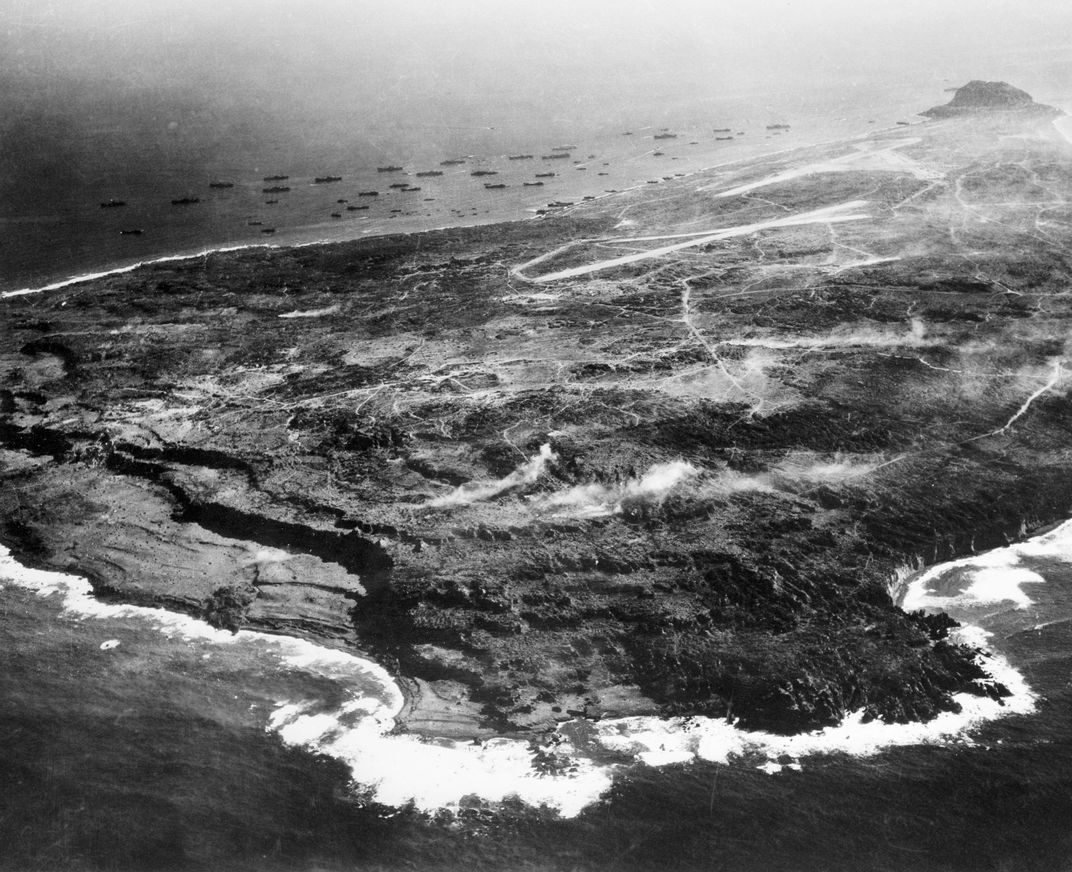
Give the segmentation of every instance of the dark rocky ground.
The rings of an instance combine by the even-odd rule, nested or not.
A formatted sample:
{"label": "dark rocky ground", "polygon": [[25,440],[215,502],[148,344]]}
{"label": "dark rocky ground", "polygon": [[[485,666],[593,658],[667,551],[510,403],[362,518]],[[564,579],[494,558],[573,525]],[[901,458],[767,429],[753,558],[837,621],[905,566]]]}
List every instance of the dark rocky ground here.
{"label": "dark rocky ground", "polygon": [[[970,652],[945,641],[945,621],[902,613],[891,601],[890,588],[905,569],[1004,543],[1072,511],[1072,414],[1063,364],[1070,320],[1072,150],[1045,116],[1022,111],[974,113],[663,183],[530,222],[311,247],[213,255],[0,302],[0,538],[29,563],[87,574],[101,595],[200,613],[219,624],[325,637],[370,653],[410,681],[405,727],[450,736],[545,728],[562,719],[662,711],[734,715],[746,726],[785,731],[828,725],[858,707],[884,719],[931,718],[980,675]],[[766,228],[561,281],[533,281],[552,272],[675,243],[637,239],[770,221],[859,199],[865,220]],[[717,192],[816,163],[820,169],[720,199]],[[676,486],[656,489],[653,471],[678,470]],[[514,268],[562,247],[556,255],[516,272]]]}

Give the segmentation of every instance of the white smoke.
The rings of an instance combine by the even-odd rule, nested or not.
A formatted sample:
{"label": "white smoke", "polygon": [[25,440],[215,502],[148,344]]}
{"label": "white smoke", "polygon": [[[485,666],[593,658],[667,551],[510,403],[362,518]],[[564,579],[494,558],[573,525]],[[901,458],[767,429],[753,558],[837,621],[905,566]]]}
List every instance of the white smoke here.
{"label": "white smoke", "polygon": [[629,505],[657,505],[675,488],[698,475],[700,471],[685,461],[678,460],[652,465],[644,475],[613,486],[598,484],[579,485],[553,494],[535,496],[530,499],[531,507],[538,512],[548,512],[583,518],[601,517],[620,513]]}
{"label": "white smoke", "polygon": [[449,494],[431,500],[425,504],[425,508],[444,508],[468,505],[473,503],[490,499],[512,489],[534,483],[542,474],[548,463],[557,458],[549,443],[540,447],[539,453],[503,478],[492,482],[463,484]]}

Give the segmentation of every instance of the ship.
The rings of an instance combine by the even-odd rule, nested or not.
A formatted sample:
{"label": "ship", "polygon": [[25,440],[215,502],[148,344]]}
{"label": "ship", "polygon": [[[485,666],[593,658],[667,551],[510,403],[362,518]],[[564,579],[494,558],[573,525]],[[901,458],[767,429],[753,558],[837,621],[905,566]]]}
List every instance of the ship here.
{"label": "ship", "polygon": [[714,138],[717,141],[729,141],[735,138],[732,136],[718,136]]}
{"label": "ship", "polygon": [[502,189],[508,186],[504,183],[485,183],[484,185],[485,189]]}
{"label": "ship", "polygon": [[181,197],[183,198],[172,199],[171,204],[176,206],[179,205],[190,205],[200,203],[199,198],[193,197]]}
{"label": "ship", "polygon": [[559,145],[551,147],[551,151],[558,152],[566,152],[574,150],[579,146],[573,145]]}
{"label": "ship", "polygon": [[264,222],[260,221],[248,221],[246,226],[262,226]]}
{"label": "ship", "polygon": [[556,208],[569,207],[575,204],[571,201],[553,201],[547,204],[549,208]]}
{"label": "ship", "polygon": [[451,166],[460,165],[465,163],[465,159],[448,159],[440,162],[440,166]]}
{"label": "ship", "polygon": [[405,189],[409,187],[409,183],[393,183],[389,185],[389,188],[394,189]]}
{"label": "ship", "polygon": [[119,234],[125,236],[129,235],[134,236],[138,236],[142,235],[143,231],[142,229],[135,228],[131,229],[120,229]]}
{"label": "ship", "polygon": [[348,199],[342,198],[341,199],[337,199],[336,203],[341,205],[349,202]]}
{"label": "ship", "polygon": [[714,128],[713,131],[715,133],[731,133],[733,129],[729,128]]}
{"label": "ship", "polygon": [[113,198],[99,204],[100,208],[114,208],[126,206],[127,202]]}
{"label": "ship", "polygon": [[665,153],[661,151],[655,151],[651,153],[654,156],[663,156]]}
{"label": "ship", "polygon": [[436,177],[444,175],[443,171],[437,170],[428,170],[424,171],[418,172],[416,174],[417,177]]}
{"label": "ship", "polygon": [[653,138],[657,140],[670,139],[677,139],[677,134],[666,132],[668,133],[661,133],[655,134]]}
{"label": "ship", "polygon": [[554,177],[556,174],[553,172],[545,172],[541,173],[536,173],[535,176],[537,178],[543,178]]}
{"label": "ship", "polygon": [[542,186],[545,184],[541,181],[536,181],[532,182],[524,182],[522,186]]}
{"label": "ship", "polygon": [[347,211],[351,211],[368,210],[370,207],[367,205],[349,205],[346,207]]}
{"label": "ship", "polygon": [[380,193],[377,191],[358,191],[358,197],[377,197]]}
{"label": "ship", "polygon": [[533,159],[534,156],[531,154],[517,154],[515,155],[509,155],[507,160],[520,160]]}
{"label": "ship", "polygon": [[266,202],[264,203],[269,205],[276,204],[279,202],[277,199],[270,199],[263,202]]}
{"label": "ship", "polygon": [[208,186],[209,188],[218,189],[225,189],[234,187],[234,183],[225,181],[211,181]]}
{"label": "ship", "polygon": [[329,183],[337,182],[342,180],[342,176],[335,176],[327,175],[329,176],[317,177],[314,178],[314,184],[318,184]]}
{"label": "ship", "polygon": [[418,192],[422,189],[418,186],[407,186],[402,188],[400,192]]}
{"label": "ship", "polygon": [[263,181],[268,182],[281,181],[289,179],[289,175],[271,175],[263,178]]}
{"label": "ship", "polygon": [[541,158],[543,160],[560,159],[568,159],[570,155],[568,152],[560,152],[547,155],[542,155]]}
{"label": "ship", "polygon": [[261,233],[266,234],[272,234],[276,231],[274,227],[266,227],[261,229]]}
{"label": "ship", "polygon": [[382,173],[399,172],[403,171],[403,166],[391,166],[376,167],[378,173]]}
{"label": "ship", "polygon": [[332,218],[340,218],[342,217],[341,213],[337,212],[332,212],[331,215]]}
{"label": "ship", "polygon": [[279,193],[288,192],[291,190],[289,186],[271,186],[262,189],[262,193]]}
{"label": "ship", "polygon": [[786,124],[773,124],[765,126],[768,131],[776,131],[789,130],[791,125]]}
{"label": "ship", "polygon": [[482,169],[480,170],[476,170],[471,173],[471,176],[476,177],[496,175],[498,174],[497,171],[491,170],[486,170]]}

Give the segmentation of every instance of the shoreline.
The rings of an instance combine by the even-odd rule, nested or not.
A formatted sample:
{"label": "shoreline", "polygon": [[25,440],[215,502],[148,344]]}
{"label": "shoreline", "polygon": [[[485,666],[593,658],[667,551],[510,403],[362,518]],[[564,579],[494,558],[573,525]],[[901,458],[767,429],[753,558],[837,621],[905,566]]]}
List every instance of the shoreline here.
{"label": "shoreline", "polygon": [[[235,633],[210,627],[203,620],[164,608],[101,601],[87,580],[69,573],[35,569],[15,558],[11,550],[0,544],[0,593],[8,583],[42,596],[62,595],[63,613],[79,620],[107,618],[149,622],[161,633],[191,643],[225,647],[257,642],[279,650],[280,661],[343,682],[348,669],[373,677],[389,698],[376,702],[350,692],[336,712],[324,711],[315,700],[280,700],[265,726],[286,744],[334,757],[349,765],[357,788],[371,791],[377,802],[398,807],[412,802],[425,813],[458,808],[465,797],[475,794],[494,804],[516,796],[531,807],[553,806],[563,818],[573,818],[600,801],[622,772],[638,765],[656,768],[699,761],[755,767],[770,775],[801,768],[809,757],[837,753],[866,758],[895,747],[973,743],[969,732],[1009,715],[1029,715],[1035,711],[1037,697],[1020,672],[989,644],[990,632],[968,624],[955,631],[959,642],[979,648],[978,662],[988,675],[987,682],[1000,682],[1011,694],[1000,701],[986,695],[956,694],[961,712],[945,711],[928,721],[893,723],[866,719],[863,712],[848,712],[837,726],[785,735],[741,729],[725,718],[655,715],[561,721],[550,735],[506,736],[489,731],[485,736],[453,736],[406,726],[427,691],[418,680],[397,676],[373,659],[297,636],[244,628]],[[1045,553],[1044,545],[1072,535],[1071,519],[1018,544],[926,567],[907,582],[906,591],[922,588],[933,576],[1002,553]],[[563,768],[550,774],[534,768],[542,755],[548,755]]]}
{"label": "shoreline", "polygon": [[[468,223],[451,223],[411,230],[375,233],[359,233],[336,239],[326,238],[303,242],[253,243],[202,248],[196,251],[175,253],[57,279],[39,286],[0,291],[0,300],[54,291],[91,281],[129,273],[154,264],[188,261],[219,254],[258,249],[277,250],[349,243],[370,239],[410,236],[449,230],[460,230],[500,224],[510,224],[572,214],[580,206],[603,201],[625,194],[647,189],[647,182],[640,182],[613,192],[597,195],[591,200],[560,209],[552,215],[533,215]],[[703,166],[683,174],[674,180],[688,179],[698,175],[742,163],[761,160],[804,150],[863,140],[877,135],[906,129],[896,126],[865,130],[861,133],[763,152]],[[303,225],[294,229],[295,234],[310,229],[313,225]],[[924,121],[917,124],[936,123]]]}

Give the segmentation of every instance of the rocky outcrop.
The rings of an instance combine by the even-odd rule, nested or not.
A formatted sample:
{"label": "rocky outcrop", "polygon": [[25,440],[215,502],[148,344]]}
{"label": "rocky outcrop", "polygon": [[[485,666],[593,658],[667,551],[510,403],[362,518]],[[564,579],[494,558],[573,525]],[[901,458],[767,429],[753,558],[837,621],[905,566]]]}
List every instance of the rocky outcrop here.
{"label": "rocky outcrop", "polygon": [[1061,111],[1053,107],[1036,103],[1028,93],[1012,86],[1005,82],[995,82],[974,80],[961,87],[956,89],[952,100],[947,104],[929,109],[920,114],[935,118],[942,118],[966,114],[999,111],[1014,111],[1044,115],[1061,115]]}

